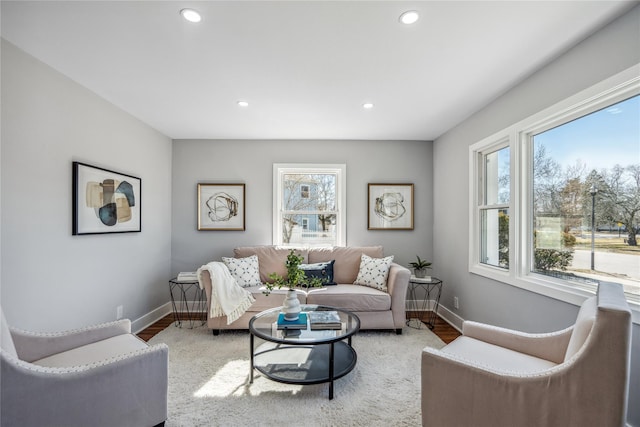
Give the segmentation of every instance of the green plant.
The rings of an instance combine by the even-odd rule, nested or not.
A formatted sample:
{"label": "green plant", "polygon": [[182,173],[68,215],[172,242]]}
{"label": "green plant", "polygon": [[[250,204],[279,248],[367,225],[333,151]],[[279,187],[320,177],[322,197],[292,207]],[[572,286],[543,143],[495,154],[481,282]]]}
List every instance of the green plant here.
{"label": "green plant", "polygon": [[415,262],[411,262],[410,261],[409,266],[417,270],[430,269],[432,263],[422,259],[418,256],[415,256],[417,257],[417,261]]}
{"label": "green plant", "polygon": [[319,278],[307,278],[304,271],[298,267],[305,260],[300,256],[296,255],[294,250],[292,249],[287,256],[285,263],[287,274],[286,278],[283,277],[276,273],[272,273],[268,276],[274,282],[265,284],[266,289],[263,293],[268,296],[275,288],[279,289],[285,287],[291,290],[299,286],[314,287],[320,287],[324,284],[324,280]]}
{"label": "green plant", "polygon": [[535,269],[539,271],[560,270],[565,271],[571,264],[573,257],[573,250],[541,249],[537,248],[534,252]]}

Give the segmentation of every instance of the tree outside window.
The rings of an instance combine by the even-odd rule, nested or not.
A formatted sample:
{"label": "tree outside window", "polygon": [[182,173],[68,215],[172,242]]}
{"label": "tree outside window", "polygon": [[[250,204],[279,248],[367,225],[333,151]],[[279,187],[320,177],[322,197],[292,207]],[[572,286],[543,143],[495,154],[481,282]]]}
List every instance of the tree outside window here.
{"label": "tree outside window", "polygon": [[339,214],[339,206],[344,177],[341,169],[333,167],[301,167],[279,168],[277,193],[280,199],[276,201],[278,207],[276,211],[279,223],[275,225],[279,232],[273,237],[277,244],[294,246],[299,245],[336,245],[341,244],[340,240],[344,234],[341,228],[343,220]]}
{"label": "tree outside window", "polygon": [[[610,279],[629,280],[628,291],[640,294],[640,249],[637,242],[637,235],[640,230],[640,97],[636,96],[533,136],[534,161],[533,168],[534,272],[552,276],[575,282],[594,282]],[[589,262],[593,256],[593,268]]]}

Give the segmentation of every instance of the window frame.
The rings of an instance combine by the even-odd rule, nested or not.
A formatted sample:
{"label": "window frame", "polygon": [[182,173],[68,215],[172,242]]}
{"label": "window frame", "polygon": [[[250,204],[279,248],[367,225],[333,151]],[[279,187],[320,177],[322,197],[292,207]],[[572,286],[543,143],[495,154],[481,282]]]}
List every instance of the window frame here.
{"label": "window frame", "polygon": [[[487,203],[487,174],[486,159],[491,154],[496,153],[505,148],[510,148],[508,138],[501,138],[486,146],[476,157],[479,178],[477,186],[476,201],[474,204],[476,207],[476,223],[479,224],[479,228],[482,229],[482,213],[494,210],[500,210],[505,209],[511,212],[511,204],[512,196],[509,197],[509,203],[501,203],[498,201],[491,203]],[[490,264],[481,260],[483,252],[483,241],[481,233],[477,233],[477,248],[479,252],[478,262],[489,267],[496,268],[503,270],[509,269],[498,265]],[[510,160],[510,175],[512,175],[511,166]],[[512,234],[509,231],[509,236]]]}
{"label": "window frame", "polygon": [[283,201],[284,191],[283,184],[284,176],[288,174],[336,174],[336,237],[335,246],[346,246],[346,164],[309,164],[297,163],[293,164],[273,163],[273,201],[272,244],[277,246],[296,247],[318,247],[329,246],[325,244],[287,244],[282,241],[282,216],[283,212],[281,208]]}
{"label": "window frame", "polygon": [[[554,105],[484,139],[469,147],[469,240],[471,244],[469,254],[469,272],[576,305],[580,305],[586,298],[593,295],[596,289],[596,285],[581,285],[532,272],[533,260],[533,189],[531,184],[533,179],[533,136],[547,130],[584,116],[621,101],[640,94],[640,63]],[[511,162],[510,167],[511,194],[509,212],[509,268],[497,267],[481,263],[480,233],[481,227],[479,212],[481,196],[480,187],[483,182],[481,163],[483,156],[507,145],[510,147]],[[640,323],[640,302],[628,299],[632,310],[634,323]]]}

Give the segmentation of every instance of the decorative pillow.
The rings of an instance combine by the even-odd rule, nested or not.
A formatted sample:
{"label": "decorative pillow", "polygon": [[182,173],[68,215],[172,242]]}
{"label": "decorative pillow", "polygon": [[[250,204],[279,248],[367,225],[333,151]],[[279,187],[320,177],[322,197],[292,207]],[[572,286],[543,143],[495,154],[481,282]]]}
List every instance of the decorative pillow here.
{"label": "decorative pillow", "polygon": [[372,258],[365,254],[362,254],[358,275],[354,283],[354,284],[368,286],[383,291],[387,292],[387,283],[388,273],[391,263],[393,262],[394,256],[390,256],[382,258]]}
{"label": "decorative pillow", "polygon": [[307,278],[317,278],[323,280],[323,285],[336,285],[336,282],[334,280],[333,267],[336,260],[330,260],[332,261],[310,264],[301,264],[297,267],[304,271]]}
{"label": "decorative pillow", "polygon": [[257,286],[262,285],[260,278],[258,256],[253,255],[245,258],[236,258],[222,257],[222,260],[229,270],[231,274],[236,280],[238,284],[242,287]]}

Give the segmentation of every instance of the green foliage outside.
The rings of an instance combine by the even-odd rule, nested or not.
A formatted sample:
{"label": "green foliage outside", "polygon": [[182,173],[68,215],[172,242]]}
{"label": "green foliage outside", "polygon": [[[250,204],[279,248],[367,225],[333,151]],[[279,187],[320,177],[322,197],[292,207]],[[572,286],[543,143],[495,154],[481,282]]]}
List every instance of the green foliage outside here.
{"label": "green foliage outside", "polygon": [[[566,271],[567,267],[571,265],[573,258],[574,247],[576,244],[576,237],[566,231],[562,233],[562,244],[565,249],[551,249],[535,248],[534,253],[534,269],[537,271],[544,271],[557,270]],[[501,266],[508,267],[509,263],[509,244],[508,240],[509,232],[509,217],[505,212],[500,212],[499,217],[499,245],[500,249],[499,256],[499,261]],[[536,238],[536,234],[534,231],[534,247],[537,246]]]}
{"label": "green foliage outside", "polygon": [[565,271],[572,261],[573,257],[573,251],[567,250],[545,249],[535,249],[534,261],[535,263],[535,270],[539,271],[560,270]]}

